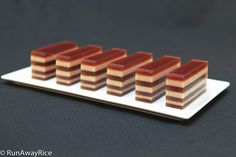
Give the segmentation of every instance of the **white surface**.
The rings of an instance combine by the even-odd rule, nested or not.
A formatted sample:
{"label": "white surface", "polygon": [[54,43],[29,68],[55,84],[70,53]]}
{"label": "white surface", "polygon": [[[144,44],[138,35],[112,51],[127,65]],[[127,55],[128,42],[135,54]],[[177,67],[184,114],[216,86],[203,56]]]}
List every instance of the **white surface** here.
{"label": "white surface", "polygon": [[182,120],[191,118],[195,114],[209,102],[229,86],[230,84],[229,82],[221,81],[210,79],[208,79],[207,86],[207,91],[184,109],[177,109],[165,106],[165,97],[163,97],[151,104],[137,101],[135,99],[135,93],[134,91],[122,97],[113,96],[106,93],[106,87],[96,91],[90,91],[84,90],[80,88],[80,82],[70,86],[61,85],[57,84],[55,78],[45,81],[35,79],[31,78],[31,68],[27,67],[1,76],[2,79],[36,87],[43,87],[44,89],[51,90],[56,92],[60,92],[73,95],[73,96],[84,97],[91,99],[109,104],[118,106],[149,113],[167,117],[171,118],[182,119]]}

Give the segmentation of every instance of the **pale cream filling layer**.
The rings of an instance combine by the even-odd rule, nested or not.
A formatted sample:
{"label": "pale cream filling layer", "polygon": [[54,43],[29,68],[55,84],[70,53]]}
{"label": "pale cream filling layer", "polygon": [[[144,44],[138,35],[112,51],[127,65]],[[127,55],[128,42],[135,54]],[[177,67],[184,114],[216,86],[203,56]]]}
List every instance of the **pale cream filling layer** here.
{"label": "pale cream filling layer", "polygon": [[31,65],[32,70],[43,72],[45,72],[50,71],[55,69],[55,65],[47,66],[41,66],[35,65]]}
{"label": "pale cream filling layer", "polygon": [[160,92],[152,96],[147,96],[136,94],[136,98],[144,99],[148,100],[152,100],[164,93],[166,91],[161,91],[163,92]]}
{"label": "pale cream filling layer", "polygon": [[63,51],[57,54],[47,57],[43,57],[31,55],[31,61],[40,62],[40,63],[44,63],[55,60],[58,55],[69,52],[70,51],[78,49],[78,47],[76,47],[65,51]]}
{"label": "pale cream filling layer", "polygon": [[134,77],[131,78],[125,81],[124,82],[115,80],[107,79],[107,84],[110,85],[119,87],[123,87],[126,86],[126,85],[131,83],[134,82]]}
{"label": "pale cream filling layer", "polygon": [[81,61],[81,59],[69,62],[63,61],[57,59],[56,61],[56,65],[59,66],[70,68],[71,67],[79,65]]}
{"label": "pale cream filling layer", "polygon": [[57,78],[57,81],[62,83],[69,84],[70,84],[79,80],[81,79],[78,77],[73,79],[67,80],[59,78]]}
{"label": "pale cream filling layer", "polygon": [[208,69],[206,66],[206,68],[202,70],[193,76],[188,79],[184,81],[180,81],[169,79],[167,79],[166,84],[170,86],[174,86],[183,88],[191,83],[197,79],[201,76],[208,73]]}
{"label": "pale cream filling layer", "polygon": [[106,66],[110,63],[125,57],[128,55],[124,55],[120,57],[119,57],[104,63],[96,66],[87,65],[85,64],[81,64],[81,70],[90,71],[91,72],[95,72],[108,67]]}
{"label": "pale cream filling layer", "polygon": [[163,82],[161,83],[156,85],[152,87],[148,87],[139,85],[136,84],[135,86],[135,90],[142,92],[151,93],[152,93],[165,86],[165,82]]}
{"label": "pale cream filling layer", "polygon": [[107,70],[107,74],[115,76],[122,77],[134,72],[137,68],[142,66],[148,63],[152,62],[152,58],[148,60],[134,66],[126,70],[122,71],[112,69],[108,68]]}
{"label": "pale cream filling layer", "polygon": [[81,80],[89,81],[94,82],[95,82],[104,78],[106,78],[106,73],[101,74],[96,76],[90,76],[82,74],[81,75]]}
{"label": "pale cream filling layer", "polygon": [[123,90],[119,90],[115,89],[107,88],[107,91],[119,94],[122,94],[135,87],[133,86],[131,86]]}
{"label": "pale cream filling layer", "polygon": [[187,100],[184,102],[180,102],[168,100],[166,100],[166,104],[167,103],[179,106],[183,106],[187,103],[193,99],[194,99],[198,98],[196,96],[202,92],[206,90],[206,87],[202,88],[202,89],[198,91],[192,96]]}
{"label": "pale cream filling layer", "polygon": [[31,61],[42,63],[44,63],[55,60],[56,57],[54,56],[47,57],[45,58],[37,56],[35,56],[31,55]]}
{"label": "pale cream filling layer", "polygon": [[184,92],[177,92],[166,90],[166,95],[169,96],[177,98],[184,99],[186,97],[201,86],[205,84],[206,84],[207,79],[204,79],[198,83],[191,88]]}
{"label": "pale cream filling layer", "polygon": [[137,74],[135,75],[135,79],[140,81],[149,82],[151,83],[157,80],[158,79],[159,79],[167,75],[167,74],[180,66],[180,63],[178,63],[176,64],[162,72],[152,76],[149,76]]}
{"label": "pale cream filling layer", "polygon": [[100,83],[95,85],[89,84],[88,84],[81,82],[81,86],[94,89],[104,85],[107,83],[104,81]]}
{"label": "pale cream filling layer", "polygon": [[32,73],[32,77],[37,77],[42,79],[46,79],[50,77],[55,76],[55,73],[45,74],[47,75],[42,74]]}
{"label": "pale cream filling layer", "polygon": [[80,69],[75,70],[71,71],[67,71],[59,70],[57,68],[56,73],[56,75],[67,77],[70,77],[75,75],[80,74]]}

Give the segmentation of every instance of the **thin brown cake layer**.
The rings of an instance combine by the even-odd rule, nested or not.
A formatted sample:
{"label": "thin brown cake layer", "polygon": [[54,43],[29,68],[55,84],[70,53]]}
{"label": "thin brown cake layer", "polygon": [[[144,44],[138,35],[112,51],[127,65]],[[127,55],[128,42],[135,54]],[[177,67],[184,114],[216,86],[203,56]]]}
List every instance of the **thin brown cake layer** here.
{"label": "thin brown cake layer", "polygon": [[107,85],[107,88],[111,89],[120,90],[121,91],[126,89],[132,86],[134,86],[134,82],[130,83],[125,86],[121,87],[111,85]]}
{"label": "thin brown cake layer", "polygon": [[103,69],[102,69],[98,71],[94,72],[83,70],[81,72],[82,75],[93,76],[95,76],[106,73],[106,68],[105,68]]}
{"label": "thin brown cake layer", "polygon": [[178,105],[170,103],[166,103],[166,106],[172,107],[180,109],[182,109],[189,105],[190,104],[199,97],[206,91],[206,89],[204,90],[198,94],[193,98],[187,102],[182,105]]}
{"label": "thin brown cake layer", "polygon": [[65,85],[71,85],[75,83],[79,82],[80,78],[78,77],[73,78],[69,79],[58,78],[57,76],[57,83]]}
{"label": "thin brown cake layer", "polygon": [[45,75],[53,73],[55,73],[55,69],[53,70],[52,70],[44,72],[39,71],[35,70],[32,70],[32,73],[38,74]]}
{"label": "thin brown cake layer", "polygon": [[36,76],[32,76],[32,78],[43,80],[47,80],[54,77],[54,76],[45,77],[45,78],[40,77]]}
{"label": "thin brown cake layer", "polygon": [[135,73],[131,73],[123,77],[114,76],[110,74],[107,75],[107,78],[111,80],[119,81],[123,82],[135,76]]}
{"label": "thin brown cake layer", "polygon": [[165,80],[166,82],[166,77],[165,76],[161,78],[160,78],[153,82],[152,83],[143,81],[136,80],[135,83],[137,85],[148,87],[152,87],[164,82]]}
{"label": "thin brown cake layer", "polygon": [[56,66],[56,69],[59,70],[69,72],[75,70],[80,69],[80,65],[76,65],[71,67],[70,67]]}
{"label": "thin brown cake layer", "polygon": [[107,93],[112,95],[119,96],[123,96],[134,90],[134,87],[121,93],[118,93],[107,90]]}
{"label": "thin brown cake layer", "polygon": [[80,81],[78,80],[74,81],[69,82],[71,83],[60,82],[62,81],[57,81],[58,84],[67,85],[71,85],[76,83]]}
{"label": "thin brown cake layer", "polygon": [[167,85],[166,87],[168,91],[180,92],[184,92],[188,90],[203,80],[206,79],[208,74],[206,73],[204,74],[194,81],[188,85],[183,88],[174,86]]}
{"label": "thin brown cake layer", "polygon": [[56,65],[55,64],[55,60],[54,60],[47,62],[43,63],[34,61],[31,61],[31,65],[44,66]]}
{"label": "thin brown cake layer", "polygon": [[145,102],[148,103],[152,103],[156,101],[158,99],[164,96],[165,94],[165,92],[162,93],[151,100],[142,98],[135,97],[136,100],[139,101]]}
{"label": "thin brown cake layer", "polygon": [[163,87],[159,89],[152,93],[149,93],[141,91],[136,90],[135,93],[139,95],[148,96],[152,97],[153,96],[164,91],[165,93],[165,87]]}

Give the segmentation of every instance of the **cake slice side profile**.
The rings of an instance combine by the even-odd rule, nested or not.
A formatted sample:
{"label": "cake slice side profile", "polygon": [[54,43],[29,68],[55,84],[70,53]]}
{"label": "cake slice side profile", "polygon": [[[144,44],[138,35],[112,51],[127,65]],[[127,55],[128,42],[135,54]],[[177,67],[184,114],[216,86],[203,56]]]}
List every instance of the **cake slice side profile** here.
{"label": "cake slice side profile", "polygon": [[208,74],[208,62],[203,60],[196,60],[194,59],[185,64],[168,74],[166,82],[167,87],[166,94],[166,106],[182,109],[192,102],[196,99],[206,91]]}
{"label": "cake slice side profile", "polygon": [[94,91],[106,85],[107,69],[107,65],[111,62],[118,60],[127,56],[127,51],[124,49],[116,48],[112,48],[112,49],[104,51],[103,53],[89,57],[83,60],[82,59],[81,68],[81,88],[83,89],[90,90]]}
{"label": "cake slice side profile", "polygon": [[64,41],[55,44],[40,48],[31,51],[31,55],[30,59],[31,59],[32,78],[40,79],[42,80],[46,80],[55,76],[56,68],[56,57],[61,54],[65,53],[69,51],[78,49],[78,45],[74,42],[70,41]]}
{"label": "cake slice side profile", "polygon": [[81,62],[82,60],[89,57],[102,53],[102,47],[97,45],[86,45],[88,46],[84,46],[76,50],[73,50],[66,53],[64,53],[58,56],[56,60],[56,73],[57,83],[67,85],[71,85],[79,81],[80,80],[80,76],[81,68],[80,70]]}
{"label": "cake slice side profile", "polygon": [[150,103],[154,102],[161,97],[165,95],[166,88],[166,75],[170,72],[179,67],[181,63],[179,57],[171,56],[162,56],[156,60],[144,66],[139,68],[136,70],[135,79],[135,95],[136,93],[135,99],[139,101]]}
{"label": "cake slice side profile", "polygon": [[118,96],[122,96],[134,90],[135,74],[135,70],[139,67],[151,62],[152,60],[152,54],[148,52],[139,51],[125,58],[119,60],[115,62],[113,62],[108,65],[107,74],[107,93],[113,95]]}

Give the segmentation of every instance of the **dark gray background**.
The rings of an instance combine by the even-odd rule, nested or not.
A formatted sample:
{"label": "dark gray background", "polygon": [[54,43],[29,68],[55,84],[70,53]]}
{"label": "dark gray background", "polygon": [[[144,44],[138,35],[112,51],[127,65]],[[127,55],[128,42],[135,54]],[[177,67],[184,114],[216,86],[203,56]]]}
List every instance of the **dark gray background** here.
{"label": "dark gray background", "polygon": [[178,122],[141,113],[107,106],[102,104],[17,86],[1,80],[0,85],[0,149],[8,149],[17,150],[21,149],[30,150],[44,149],[53,151],[54,156],[60,157],[79,156],[193,156],[232,156],[236,154],[236,119],[235,88],[236,30],[236,1],[223,0],[180,0],[176,1],[166,0],[160,1],[156,0],[138,1],[119,0],[115,1],[109,0],[99,0],[95,1],[89,0],[60,1],[46,0],[0,0],[0,74],[4,74],[29,65],[30,50],[52,43],[64,40],[73,40],[82,45],[93,43],[103,45],[105,49],[115,47],[126,48],[129,53],[139,50],[152,51],[156,57],[166,54],[180,56],[183,63],[193,58],[209,60],[209,78],[230,81],[231,86],[189,121]]}

